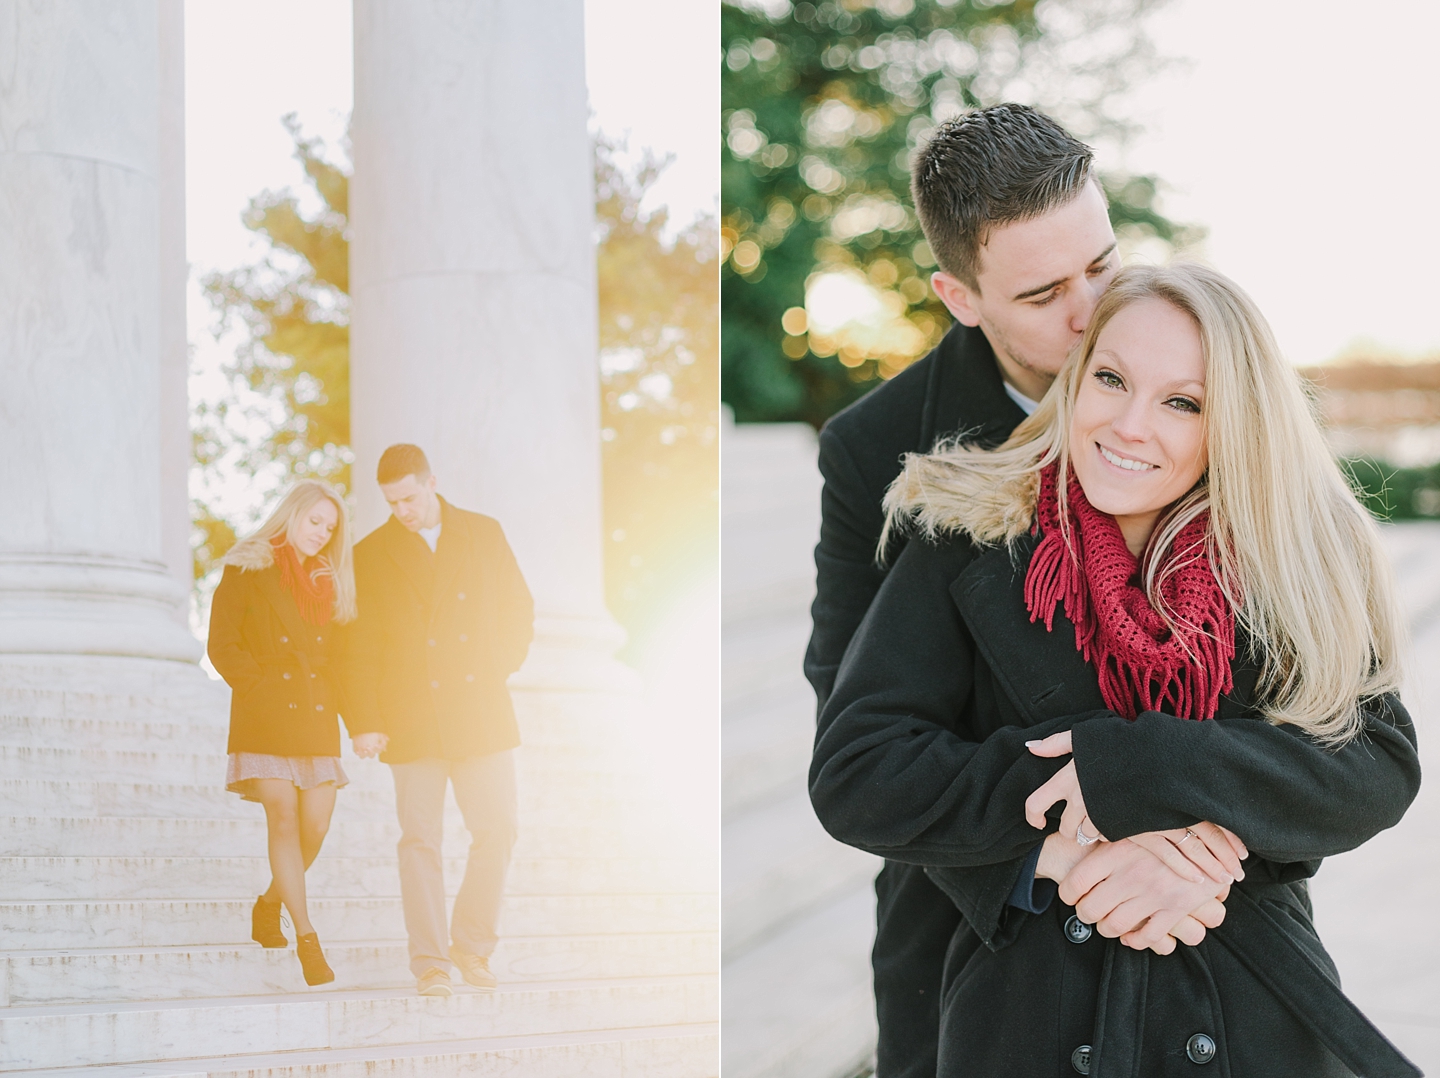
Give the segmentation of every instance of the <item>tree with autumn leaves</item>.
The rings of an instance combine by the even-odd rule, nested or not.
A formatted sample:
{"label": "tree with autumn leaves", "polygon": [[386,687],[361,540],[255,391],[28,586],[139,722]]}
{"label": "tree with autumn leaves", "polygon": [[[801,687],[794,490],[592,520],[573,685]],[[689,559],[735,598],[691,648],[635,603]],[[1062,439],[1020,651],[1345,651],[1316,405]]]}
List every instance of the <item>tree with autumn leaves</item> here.
{"label": "tree with autumn leaves", "polygon": [[[697,564],[714,564],[718,554],[718,256],[714,218],[702,217],[678,231],[671,229],[665,210],[645,211],[642,199],[667,162],[645,154],[633,168],[621,166],[624,147],[600,135],[595,141],[597,252],[601,349],[596,376],[601,380],[606,588],[611,612],[633,634],[642,633]],[[241,342],[223,372],[231,387],[222,400],[195,406],[191,424],[201,494],[192,504],[196,579],[204,583],[246,522],[231,519],[205,494],[233,472],[276,486],[292,478],[317,477],[350,488],[349,411],[348,170],[290,116],[285,121],[317,208],[308,211],[294,191],[264,192],[251,201],[242,221],[269,245],[265,257],[252,265],[206,276],[201,284],[217,315],[216,335],[238,328]]]}
{"label": "tree with autumn leaves", "polygon": [[[1158,64],[1142,26],[1155,0],[804,0],[793,4],[725,3],[722,7],[722,220],[723,398],[741,422],[799,420],[816,425],[932,349],[952,322],[927,283],[934,265],[908,197],[910,156],[941,119],[1009,99],[1040,106],[1082,139],[1119,147],[1130,131],[1115,102]],[[1179,245],[1197,238],[1158,212],[1156,178],[1101,170],[1121,245]],[[863,285],[875,308],[864,321],[813,326],[806,292],[825,277],[838,275]]]}

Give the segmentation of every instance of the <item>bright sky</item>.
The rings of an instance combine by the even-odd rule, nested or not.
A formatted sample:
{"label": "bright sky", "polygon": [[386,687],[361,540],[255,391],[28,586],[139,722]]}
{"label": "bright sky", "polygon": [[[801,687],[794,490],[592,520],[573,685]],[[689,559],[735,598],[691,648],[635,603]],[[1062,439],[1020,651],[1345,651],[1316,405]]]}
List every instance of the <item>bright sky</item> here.
{"label": "bright sky", "polygon": [[[248,200],[266,188],[302,187],[302,177],[280,117],[297,112],[307,134],[319,135],[334,147],[342,141],[352,101],[351,0],[248,0],[242,5],[186,0],[187,243],[192,275],[187,316],[197,372],[191,393],[214,399],[225,391],[217,369],[235,346],[232,338],[217,346],[209,331],[213,316],[195,281],[208,270],[235,268],[259,258],[263,248],[239,221]],[[682,225],[718,205],[718,7],[710,0],[586,0],[588,80],[596,124],[611,135],[628,135],[632,153],[648,148],[677,157],[651,193],[650,206],[669,205],[673,222]]]}
{"label": "bright sky", "polygon": [[1392,0],[1381,9],[1330,0],[1175,0],[1153,20],[1154,37],[1164,53],[1191,59],[1144,88],[1137,113],[1147,124],[1131,151],[1131,166],[1160,175],[1175,188],[1165,204],[1170,216],[1209,227],[1205,257],[1248,289],[1270,320],[1289,359],[1302,364],[1330,359],[1360,339],[1409,355],[1440,352],[1440,327],[1434,297],[1440,293],[1440,216],[1434,209],[1440,154],[1434,110],[1440,95],[1433,43],[1440,37],[1440,7],[1426,0]]}

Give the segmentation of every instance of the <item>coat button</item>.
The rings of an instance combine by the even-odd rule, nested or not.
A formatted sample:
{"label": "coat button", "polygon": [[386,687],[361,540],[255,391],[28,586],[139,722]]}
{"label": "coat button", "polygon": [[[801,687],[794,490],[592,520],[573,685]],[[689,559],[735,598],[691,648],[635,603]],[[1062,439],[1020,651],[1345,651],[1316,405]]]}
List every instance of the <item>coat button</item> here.
{"label": "coat button", "polygon": [[1081,1045],[1072,1052],[1071,1059],[1072,1068],[1081,1075],[1089,1075],[1091,1067],[1091,1057],[1092,1045]]}
{"label": "coat button", "polygon": [[458,592],[457,595],[457,599],[463,601],[466,597],[465,592]]}
{"label": "coat button", "polygon": [[324,711],[324,706],[322,705],[316,705],[314,710],[320,711]]}
{"label": "coat button", "polygon": [[1081,944],[1085,942],[1091,937],[1093,930],[1092,926],[1080,920],[1078,916],[1072,915],[1066,921],[1064,925],[1064,933],[1069,941],[1076,944]]}
{"label": "coat button", "polygon": [[297,704],[293,703],[293,702],[289,704],[289,708],[292,709],[297,709]]}
{"label": "coat button", "polygon": [[437,642],[435,639],[431,639],[427,642],[429,646],[433,647],[437,646]]}
{"label": "coat button", "polygon": [[288,680],[291,678],[291,674],[288,672],[282,672],[282,679]]}
{"label": "coat button", "polygon": [[286,636],[282,636],[279,640],[283,643],[288,643],[288,637]]}
{"label": "coat button", "polygon": [[466,634],[462,634],[458,637],[460,642],[465,642],[468,640],[468,636]]}
{"label": "coat button", "polygon": [[323,643],[323,637],[317,636],[316,641],[318,643]]}
{"label": "coat button", "polygon": [[1208,1034],[1198,1033],[1191,1036],[1186,1043],[1186,1054],[1192,1063],[1203,1065],[1207,1064],[1214,1059],[1217,1051],[1215,1042]]}
{"label": "coat button", "polygon": [[318,676],[314,673],[312,673],[309,675],[311,679],[314,679]]}
{"label": "coat button", "polygon": [[432,680],[431,685],[432,688],[439,688],[440,684],[438,680]]}
{"label": "coat button", "polygon": [[466,675],[466,682],[472,682],[476,679],[473,674],[469,674],[471,675]]}

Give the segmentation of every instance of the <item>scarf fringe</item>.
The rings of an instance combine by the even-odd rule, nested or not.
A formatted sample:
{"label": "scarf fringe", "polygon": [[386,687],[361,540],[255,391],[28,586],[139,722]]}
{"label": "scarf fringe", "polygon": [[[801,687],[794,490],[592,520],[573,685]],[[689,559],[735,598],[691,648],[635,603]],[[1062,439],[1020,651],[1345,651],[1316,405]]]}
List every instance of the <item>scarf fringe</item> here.
{"label": "scarf fringe", "polygon": [[[1168,629],[1130,578],[1138,567],[1126,549],[1126,563],[1114,547],[1117,539],[1123,551],[1123,539],[1113,519],[1090,507],[1073,475],[1067,495],[1073,514],[1068,542],[1058,520],[1057,467],[1052,465],[1042,476],[1035,525],[1041,536],[1026,573],[1024,597],[1032,622],[1043,619],[1047,631],[1052,631],[1056,608],[1062,607],[1074,626],[1077,650],[1097,669],[1102,697],[1112,710],[1132,721],[1144,710],[1164,711],[1188,719],[1213,718],[1221,696],[1233,688],[1232,660],[1235,653],[1235,619],[1213,573],[1203,543],[1209,516],[1203,515],[1187,525],[1175,542],[1174,570],[1161,586],[1167,599],[1189,594],[1195,617]],[[1101,564],[1087,556],[1085,537],[1088,529],[1092,548],[1101,547]],[[1103,624],[1095,592],[1100,591],[1105,615],[1116,624]],[[1126,600],[1138,601],[1140,617],[1135,616]]]}

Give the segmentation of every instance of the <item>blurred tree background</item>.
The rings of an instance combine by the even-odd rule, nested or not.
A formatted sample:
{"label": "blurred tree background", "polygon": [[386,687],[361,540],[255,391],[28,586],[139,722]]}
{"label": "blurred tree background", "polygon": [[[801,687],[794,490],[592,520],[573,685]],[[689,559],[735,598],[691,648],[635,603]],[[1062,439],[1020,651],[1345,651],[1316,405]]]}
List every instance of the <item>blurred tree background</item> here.
{"label": "blurred tree background", "polygon": [[[909,157],[938,123],[965,110],[1013,99],[1036,105],[1104,154],[1122,147],[1132,128],[1122,116],[1123,95],[1160,64],[1143,28],[1143,18],[1159,0],[806,0],[757,0],[723,4],[721,266],[723,398],[740,422],[803,421],[816,425],[933,348],[952,321],[927,284],[934,262],[909,203]],[[1148,246],[1155,258],[1199,238],[1199,232],[1170,221],[1157,209],[1158,178],[1101,170],[1122,250]]]}
{"label": "blurred tree background", "polygon": [[[679,231],[671,230],[665,210],[644,211],[643,197],[668,162],[645,154],[635,166],[622,166],[625,146],[601,135],[594,142],[599,293],[606,590],[611,612],[636,641],[699,565],[718,565],[719,379],[716,221],[703,216]],[[223,493],[237,475],[268,494],[294,478],[316,477],[350,490],[348,351],[348,164],[332,158],[319,140],[306,137],[294,115],[285,118],[309,193],[264,191],[252,200],[242,219],[265,243],[264,256],[252,265],[207,275],[200,283],[216,314],[215,336],[237,335],[234,359],[223,369],[227,392],[191,407],[196,474],[192,487],[194,572],[200,591],[213,588],[218,562],[239,533],[259,522],[224,506]]]}

